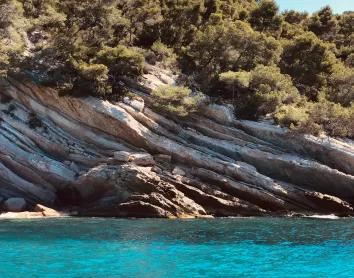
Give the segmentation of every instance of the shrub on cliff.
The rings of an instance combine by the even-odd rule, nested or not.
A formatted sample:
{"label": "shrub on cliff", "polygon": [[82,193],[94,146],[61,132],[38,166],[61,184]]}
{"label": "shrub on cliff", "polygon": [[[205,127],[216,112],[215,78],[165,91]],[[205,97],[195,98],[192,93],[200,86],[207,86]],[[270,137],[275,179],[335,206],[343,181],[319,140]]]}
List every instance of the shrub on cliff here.
{"label": "shrub on cliff", "polygon": [[354,106],[346,107],[348,108],[343,107],[339,104],[333,103],[323,98],[318,102],[308,102],[298,106],[284,106],[280,108],[276,115],[276,119],[281,126],[289,127],[293,132],[318,135],[323,131],[332,136],[345,137],[353,138],[354,134]]}
{"label": "shrub on cliff", "polygon": [[329,79],[329,86],[327,90],[326,98],[331,101],[338,103],[345,107],[349,107],[354,100],[354,69],[342,67],[338,71],[333,74]]}
{"label": "shrub on cliff", "polygon": [[0,40],[0,77],[6,76],[8,65],[9,67],[9,58],[7,54],[7,51],[4,46],[2,42]]}
{"label": "shrub on cliff", "polygon": [[329,77],[334,73],[339,62],[330,48],[330,45],[322,41],[311,32],[307,32],[288,41],[284,42],[283,46],[284,50],[279,64],[282,71],[292,77],[294,84],[302,94],[304,94],[313,100],[316,100],[320,91],[326,88]]}
{"label": "shrub on cliff", "polygon": [[151,54],[147,57],[149,58],[148,62],[152,64],[155,64],[164,68],[176,68],[177,66],[177,55],[172,51],[174,50],[168,47],[160,41],[156,41],[151,47],[151,51],[148,53]]}
{"label": "shrub on cliff", "polygon": [[224,84],[225,91],[232,95],[232,99],[235,107],[235,112],[238,116],[250,118],[265,115],[269,113],[275,113],[280,106],[285,105],[290,105],[295,104],[301,101],[301,97],[297,89],[293,85],[290,76],[282,74],[277,66],[266,66],[260,65],[250,72],[226,72],[219,75],[219,81],[221,86]]}
{"label": "shrub on cliff", "polygon": [[154,108],[163,112],[167,112],[181,116],[186,116],[198,110],[205,100],[204,96],[200,94],[192,95],[192,92],[189,88],[177,86],[166,85],[164,86],[160,86],[155,90],[151,94],[153,100],[153,104]]}
{"label": "shrub on cliff", "polygon": [[108,67],[109,71],[109,76],[115,80],[120,77],[128,77],[133,78],[142,74],[143,70],[144,62],[144,58],[142,54],[140,54],[134,50],[121,45],[114,47],[110,47],[106,46],[96,54],[98,55],[93,59],[93,63],[102,64]]}

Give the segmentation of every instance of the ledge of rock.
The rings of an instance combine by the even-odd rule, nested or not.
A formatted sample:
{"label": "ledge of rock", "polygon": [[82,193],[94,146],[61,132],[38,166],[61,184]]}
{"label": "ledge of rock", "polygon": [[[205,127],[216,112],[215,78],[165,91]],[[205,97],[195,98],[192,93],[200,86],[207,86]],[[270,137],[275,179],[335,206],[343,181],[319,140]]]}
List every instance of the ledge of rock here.
{"label": "ledge of rock", "polygon": [[354,142],[347,140],[316,138],[312,136],[293,136],[285,130],[270,124],[235,120],[229,107],[214,105],[206,108],[204,113],[186,118],[170,117],[151,110],[151,100],[147,94],[156,82],[151,82],[151,88],[143,84],[127,83],[135,88],[136,98],[125,98],[121,104],[91,97],[79,98],[61,96],[53,89],[41,87],[29,82],[20,82],[10,77],[0,79],[0,201],[3,211],[27,213],[22,211],[29,209],[36,216],[56,217],[61,215],[54,208],[60,210],[75,207],[80,215],[91,216],[136,217],[200,217],[301,214],[323,214],[354,215]]}

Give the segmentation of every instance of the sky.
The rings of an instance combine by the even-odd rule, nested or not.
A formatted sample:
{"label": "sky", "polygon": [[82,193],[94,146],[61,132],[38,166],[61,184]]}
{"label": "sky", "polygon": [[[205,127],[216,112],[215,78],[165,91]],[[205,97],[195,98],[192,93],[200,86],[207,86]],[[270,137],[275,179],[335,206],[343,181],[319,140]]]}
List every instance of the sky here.
{"label": "sky", "polygon": [[342,13],[349,10],[354,11],[354,0],[276,0],[276,1],[280,7],[281,12],[282,11],[288,9],[288,10],[307,11],[311,14],[314,12],[327,5],[330,5],[335,13]]}

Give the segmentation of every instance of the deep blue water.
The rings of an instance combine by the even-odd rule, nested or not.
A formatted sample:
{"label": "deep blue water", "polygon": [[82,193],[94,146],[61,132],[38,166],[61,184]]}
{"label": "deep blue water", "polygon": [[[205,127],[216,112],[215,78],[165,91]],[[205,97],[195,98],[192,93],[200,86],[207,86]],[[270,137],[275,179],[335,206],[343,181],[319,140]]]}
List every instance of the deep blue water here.
{"label": "deep blue water", "polygon": [[68,218],[66,219],[10,220],[0,220],[0,277],[148,277],[354,277],[354,219],[331,220],[315,219],[251,218],[193,220],[135,220],[88,218]]}

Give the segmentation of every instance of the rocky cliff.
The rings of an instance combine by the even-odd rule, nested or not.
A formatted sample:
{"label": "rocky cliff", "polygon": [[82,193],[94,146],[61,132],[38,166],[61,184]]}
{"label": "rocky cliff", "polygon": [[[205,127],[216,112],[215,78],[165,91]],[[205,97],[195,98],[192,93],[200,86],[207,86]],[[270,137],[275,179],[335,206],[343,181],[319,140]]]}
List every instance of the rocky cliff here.
{"label": "rocky cliff", "polygon": [[9,77],[0,81],[0,202],[10,198],[24,197],[30,209],[38,204],[56,208],[78,207],[80,215],[95,216],[139,217],[231,216],[300,213],[304,214],[333,213],[340,215],[354,215],[354,145],[352,141],[323,137],[297,136],[274,125],[236,120],[228,108],[215,105],[207,106],[201,114],[182,119],[160,114],[150,108],[150,98],[142,92],[147,92],[161,80],[156,78],[148,84],[129,84],[141,93],[145,102],[126,98],[121,104],[90,97],[82,98],[61,97],[55,90],[41,87],[29,82],[19,82]]}

